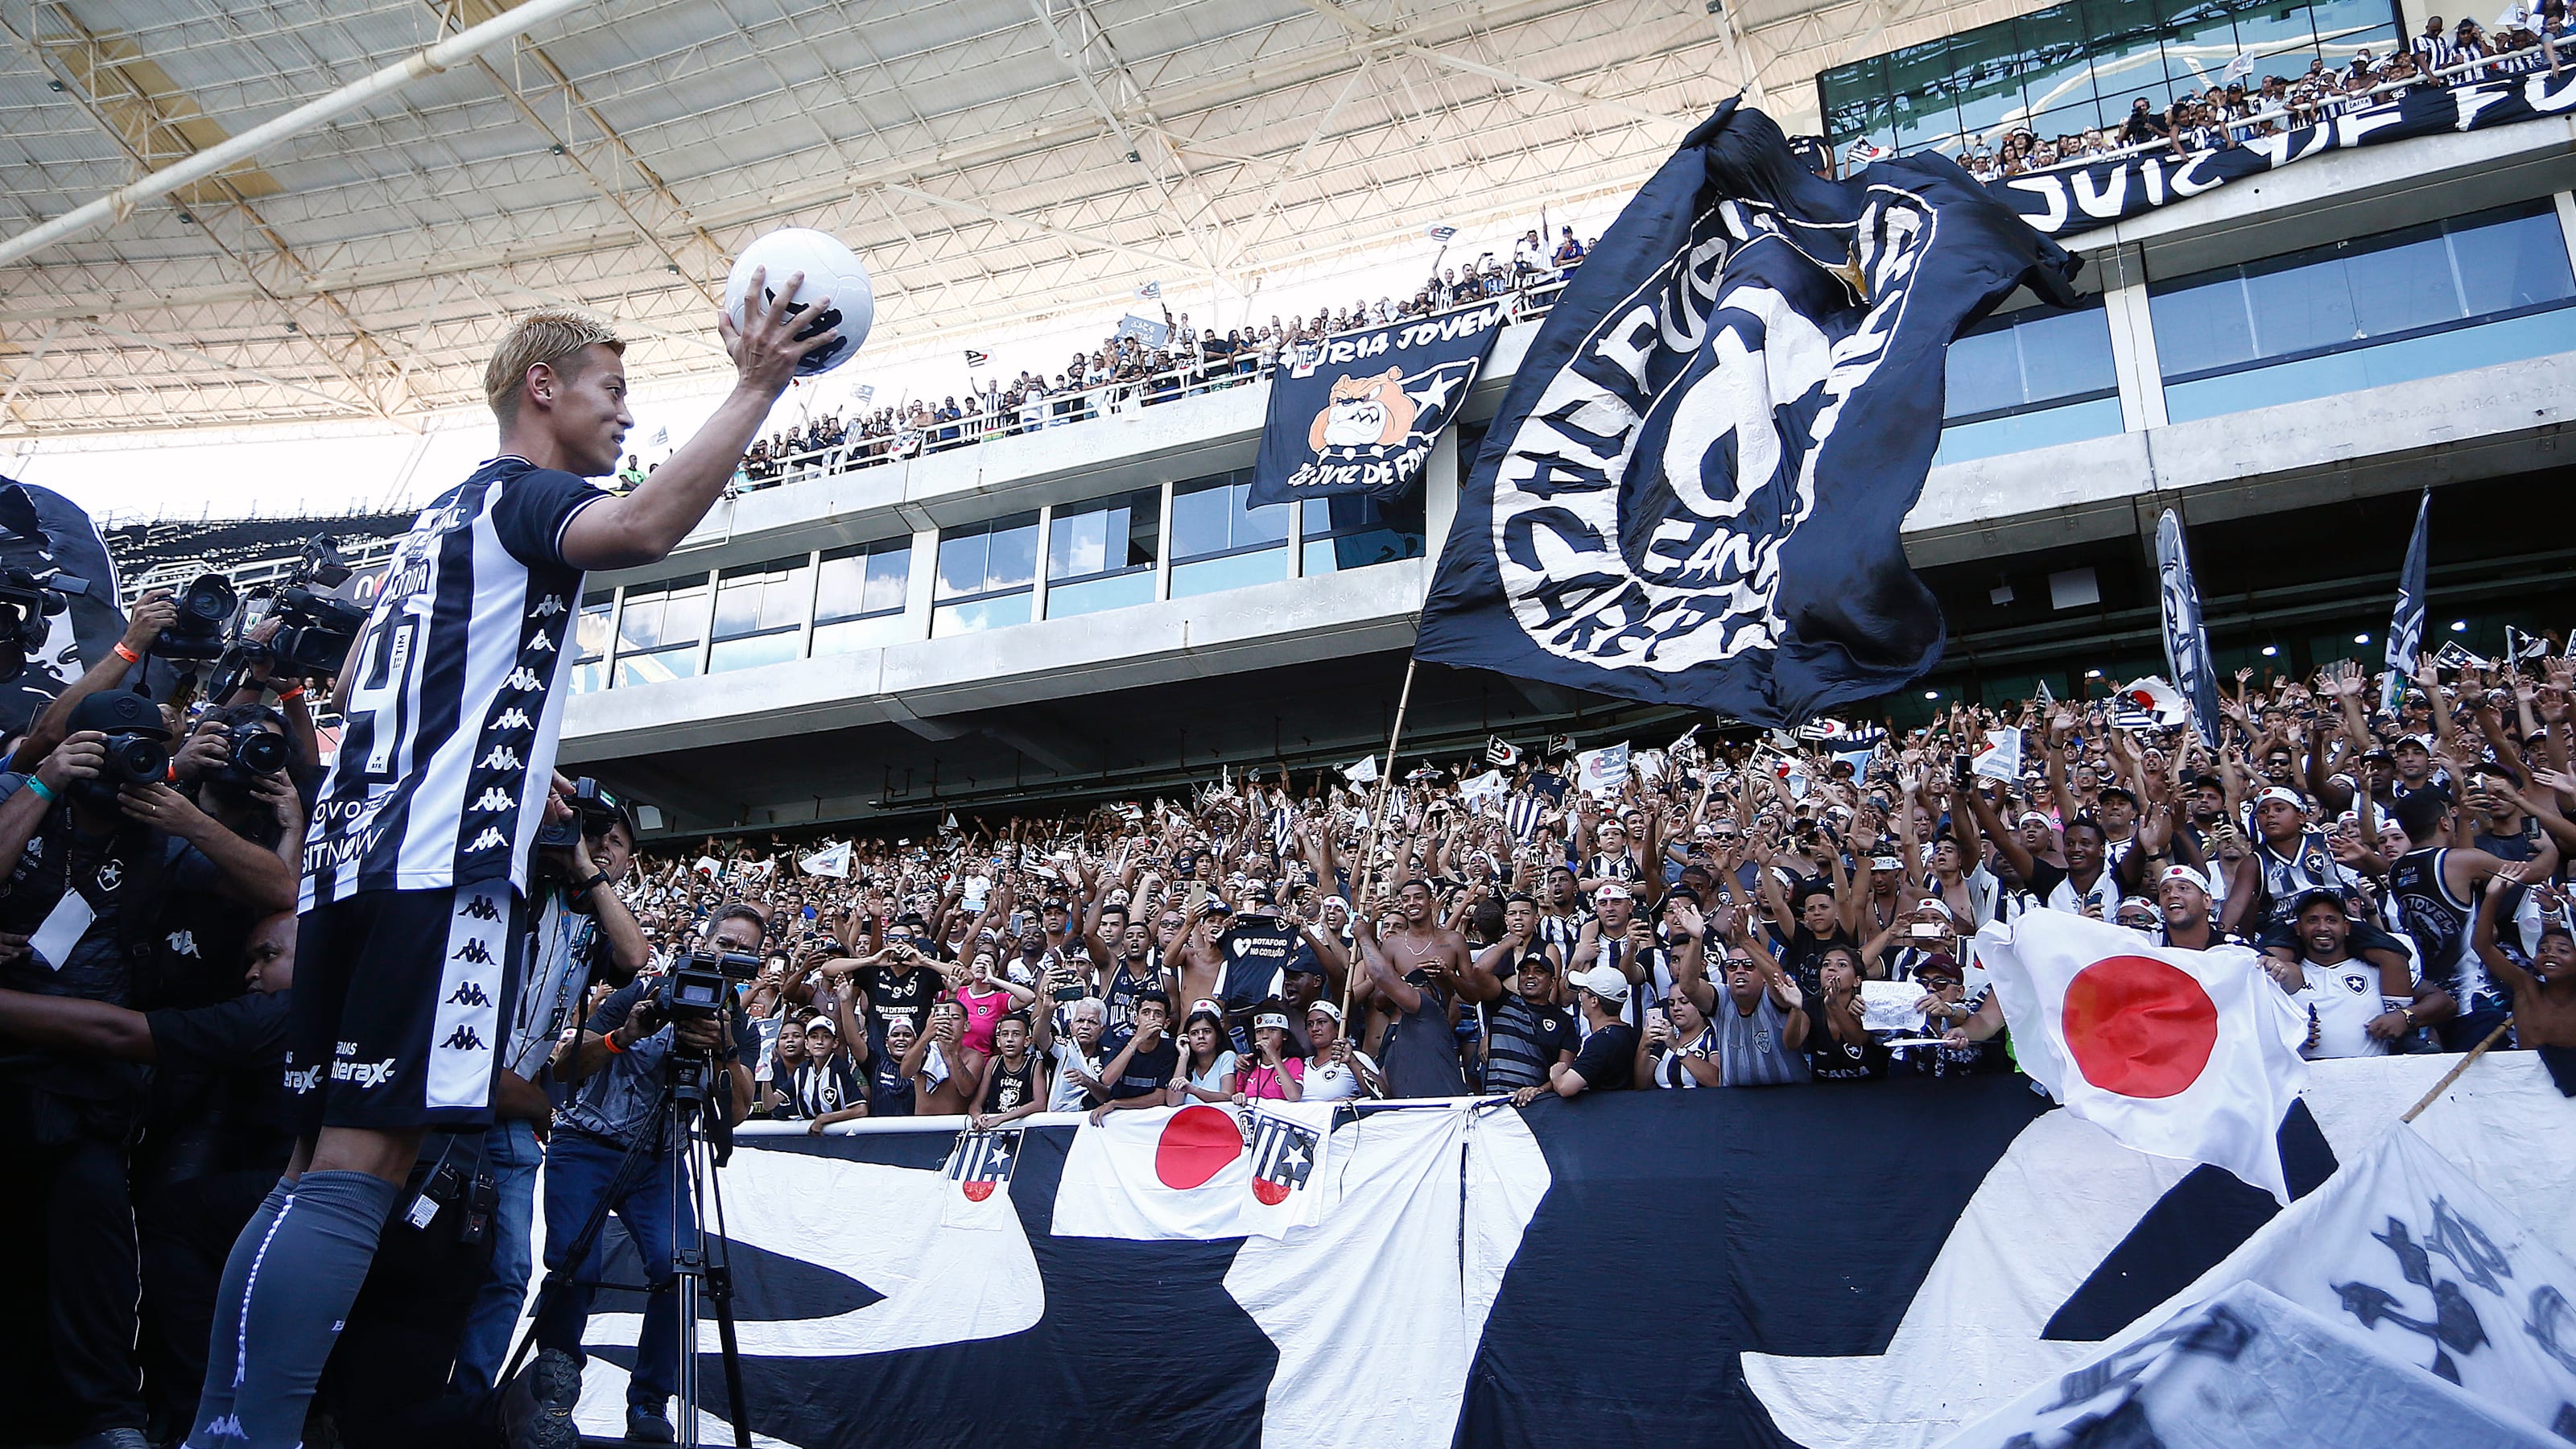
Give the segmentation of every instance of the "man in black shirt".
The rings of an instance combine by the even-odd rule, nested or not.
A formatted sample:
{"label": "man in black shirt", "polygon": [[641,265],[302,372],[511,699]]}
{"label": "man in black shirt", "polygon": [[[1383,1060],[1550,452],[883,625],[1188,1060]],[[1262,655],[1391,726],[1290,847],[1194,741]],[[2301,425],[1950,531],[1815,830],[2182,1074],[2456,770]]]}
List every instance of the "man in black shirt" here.
{"label": "man in black shirt", "polygon": [[1165,1031],[1170,1015],[1170,999],[1158,989],[1142,994],[1135,1003],[1135,1030],[1114,1042],[1105,1039],[1101,1047],[1105,1060],[1100,1079],[1109,1084],[1109,1100],[1091,1114],[1094,1125],[1102,1123],[1110,1112],[1168,1105],[1170,1084],[1179,1069],[1178,1047]]}
{"label": "man in black shirt", "polygon": [[1463,998],[1487,1003],[1486,1088],[1517,1092],[1523,1105],[1547,1088],[1552,1067],[1573,1061],[1581,1034],[1570,1012],[1556,1003],[1559,967],[1553,948],[1537,938],[1539,914],[1535,900],[1517,893],[1506,902],[1504,938],[1479,956],[1475,969],[1462,984]]}
{"label": "man in black shirt", "polygon": [[1549,1082],[1558,1097],[1572,1098],[1588,1090],[1603,1091],[1629,1089],[1636,1084],[1642,1034],[1619,1018],[1631,990],[1629,982],[1615,967],[1597,966],[1571,977],[1588,1035],[1572,1063],[1558,1063],[1549,1069]]}
{"label": "man in black shirt", "polygon": [[[293,1150],[294,1132],[281,1082],[294,961],[295,916],[280,912],[255,925],[243,958],[248,993],[214,1005],[144,1012],[100,1001],[0,990],[0,1038],[125,1063],[147,1064],[197,1083],[188,1119],[168,1124],[158,1179],[135,1205],[141,1265],[144,1342],[153,1415],[164,1424],[183,1424],[195,1406],[211,1332],[216,1289],[234,1237],[265,1197]],[[48,1245],[56,1254],[80,1249],[55,1238]]]}

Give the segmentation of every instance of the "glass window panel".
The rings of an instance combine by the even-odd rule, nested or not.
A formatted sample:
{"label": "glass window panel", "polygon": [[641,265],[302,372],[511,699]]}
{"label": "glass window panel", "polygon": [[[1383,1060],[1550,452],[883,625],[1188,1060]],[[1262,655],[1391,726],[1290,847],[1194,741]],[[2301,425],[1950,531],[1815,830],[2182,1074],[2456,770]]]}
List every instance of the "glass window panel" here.
{"label": "glass window panel", "polygon": [[872,552],[868,557],[866,583],[861,602],[866,613],[903,609],[908,591],[910,547],[906,546]]}
{"label": "glass window panel", "polygon": [[2106,313],[2098,297],[2088,305],[2070,309],[2033,308],[2014,314],[2027,394],[2032,401],[2116,388],[2117,382]]}
{"label": "glass window panel", "polygon": [[[2315,33],[2329,44],[2329,58],[2337,54],[2331,43],[2340,40],[2349,45],[2366,43],[2364,33],[2391,27],[2390,7],[2385,0],[2313,0],[2308,8]],[[2388,53],[2383,43],[2376,53],[2384,57]],[[2343,48],[2341,54],[2348,56],[2351,49]]]}
{"label": "glass window panel", "polygon": [[903,642],[906,622],[898,613],[817,625],[812,634],[811,654],[818,658]]}
{"label": "glass window panel", "polygon": [[2124,429],[2117,397],[2111,397],[1946,427],[1932,463],[1937,466],[2113,435]]}
{"label": "glass window panel", "polygon": [[[2305,73],[2309,58],[2315,54],[2316,19],[2307,4],[2272,0],[2268,3],[2237,7],[2236,26],[2238,45],[2257,56],[2257,76],[2277,73],[2292,76]],[[2384,23],[2389,10],[2382,3],[2377,18]]]}
{"label": "glass window panel", "polygon": [[2234,276],[2223,274],[2209,281],[2150,291],[2150,311],[2160,365],[2167,376],[2182,375],[2250,360],[2256,355],[2252,328],[2241,283]]}
{"label": "glass window panel", "polygon": [[1909,153],[1935,146],[1958,133],[1960,126],[1957,110],[1945,95],[1937,92],[1926,97],[1896,96],[1895,147],[1900,153]]}
{"label": "glass window panel", "polygon": [[628,590],[628,604],[620,619],[620,649],[647,649],[667,645],[697,642],[703,635],[707,619],[708,590],[703,580]]}
{"label": "glass window panel", "polygon": [[2339,68],[2346,66],[2360,53],[2366,51],[2377,58],[2385,58],[2401,47],[2396,27],[2386,23],[2361,26],[2350,29],[2326,29],[2321,19],[2319,49],[2329,65]]}
{"label": "glass window panel", "polygon": [[1193,563],[1176,563],[1171,572],[1171,593],[1174,598],[1188,597],[1283,580],[1286,576],[1287,549],[1279,548],[1226,556]]}
{"label": "glass window panel", "polygon": [[2485,366],[2576,349],[2576,309],[2560,308],[2513,318],[2165,387],[2169,417],[2178,422],[2278,404],[2307,401],[2371,387],[2388,386]]}
{"label": "glass window panel", "polygon": [[1052,580],[1091,576],[1105,571],[1108,529],[1113,516],[1112,510],[1093,509],[1069,514],[1060,509],[1053,519],[1050,530],[1048,577]]}
{"label": "glass window panel", "polygon": [[2216,84],[2238,49],[2235,19],[2224,6],[2203,4],[2181,11],[2161,47],[2166,75],[2180,89],[2197,92]]}
{"label": "glass window panel", "polygon": [[2290,266],[2274,270],[2250,271],[2245,280],[2248,307],[2252,314],[2257,355],[2276,355],[2351,342],[2358,336],[2351,286],[2343,266],[2324,263]]}
{"label": "glass window panel", "polygon": [[1945,361],[1945,416],[1972,415],[2020,405],[2026,401],[2021,384],[2020,354],[2010,325],[1982,328],[1950,344]]}
{"label": "glass window panel", "polygon": [[2571,280],[2567,248],[2554,214],[2540,213],[2454,231],[2449,238],[2469,313],[2479,315],[2564,300],[2576,293],[2576,280]]}
{"label": "glass window panel", "polygon": [[1022,592],[963,604],[943,605],[933,610],[932,634],[934,638],[949,637],[1030,622],[1032,608],[1032,594]]}
{"label": "glass window panel", "polygon": [[697,651],[693,646],[642,654],[621,654],[616,661],[616,688],[629,688],[695,676],[698,671]]}
{"label": "glass window panel", "polygon": [[576,658],[582,660],[596,659],[607,652],[610,641],[614,596],[610,594],[594,594],[585,598],[575,626],[575,644]]}
{"label": "glass window panel", "polygon": [[801,641],[796,631],[788,630],[732,640],[720,640],[711,646],[709,672],[716,673],[793,661],[799,657]]}
{"label": "glass window panel", "polygon": [[2436,228],[2426,227],[2410,242],[2355,250],[2343,264],[2354,315],[2356,336],[2374,337],[2460,320],[2465,316],[2447,242]]}
{"label": "glass window panel", "polygon": [[1221,552],[1228,547],[1231,505],[1230,490],[1220,484],[1213,487],[1197,487],[1175,492],[1172,508],[1171,548],[1175,558],[1188,558]]}
{"label": "glass window panel", "polygon": [[1156,582],[1151,570],[1138,569],[1063,585],[1050,584],[1045,610],[1049,618],[1062,618],[1153,602]]}
{"label": "glass window panel", "polygon": [[985,583],[986,590],[1025,588],[1034,583],[1037,519],[1031,514],[998,521],[993,526]]}
{"label": "glass window panel", "polygon": [[1288,534],[1290,508],[1285,503],[1253,508],[1248,506],[1249,483],[1245,483],[1232,490],[1236,512],[1233,528],[1233,542],[1237,547],[1264,542],[1284,542]]}
{"label": "glass window panel", "polygon": [[984,592],[990,551],[990,534],[980,526],[968,533],[943,533],[939,545],[937,592],[942,599]]}
{"label": "glass window panel", "polygon": [[1949,39],[1945,37],[1892,51],[1886,58],[1889,90],[1898,96],[1917,95],[1938,90],[1944,86],[1952,70]]}
{"label": "glass window panel", "polygon": [[2098,63],[2103,56],[2146,52],[2152,61],[2154,47],[2166,19],[2165,0],[2082,0],[2090,48]]}
{"label": "glass window panel", "polygon": [[600,691],[608,685],[608,666],[602,661],[594,659],[575,663],[572,672],[572,685],[574,694],[583,694]]}

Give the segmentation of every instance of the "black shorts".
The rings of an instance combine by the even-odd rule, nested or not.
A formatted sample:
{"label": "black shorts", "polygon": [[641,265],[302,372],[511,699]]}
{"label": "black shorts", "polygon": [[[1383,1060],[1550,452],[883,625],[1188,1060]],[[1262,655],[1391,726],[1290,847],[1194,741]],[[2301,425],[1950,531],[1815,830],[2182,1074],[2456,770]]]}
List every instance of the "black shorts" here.
{"label": "black shorts", "polygon": [[301,917],[284,1079],[304,1136],[326,1126],[392,1130],[489,1125],[493,1074],[521,971],[526,906],[506,879],[453,888],[366,892],[313,908]]}

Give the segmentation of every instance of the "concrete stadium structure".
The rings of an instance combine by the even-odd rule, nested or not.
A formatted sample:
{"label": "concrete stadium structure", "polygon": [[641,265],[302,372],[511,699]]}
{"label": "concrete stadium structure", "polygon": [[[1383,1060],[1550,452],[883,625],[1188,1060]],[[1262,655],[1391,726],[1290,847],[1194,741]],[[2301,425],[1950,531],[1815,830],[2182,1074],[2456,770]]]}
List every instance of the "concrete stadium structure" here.
{"label": "concrete stadium structure", "polygon": [[[2375,662],[2417,488],[2435,487],[2435,637],[2576,623],[2576,541],[2560,451],[2576,381],[2576,123],[2552,120],[2320,157],[2079,238],[2088,306],[2058,314],[2021,295],[1954,354],[1945,448],[1907,525],[1908,551],[1942,598],[1954,638],[1941,671],[1884,711],[1901,721],[1945,700],[2084,689],[2087,675],[2158,669],[2151,537],[2161,509],[2183,510],[2222,666],[2308,667],[2341,653]],[[792,828],[1185,788],[1230,766],[1317,768],[1382,749],[1418,607],[1453,512],[1459,472],[1538,324],[1507,332],[1455,438],[1433,461],[1419,521],[1304,519],[1241,509],[1269,390],[1260,384],[744,495],[719,509],[664,565],[593,579],[583,621],[584,691],[569,703],[563,760],[662,806],[668,829]],[[1659,723],[1659,713],[1484,675],[1425,668],[1416,686],[1405,753],[1568,731],[1600,744]],[[2452,276],[2452,301],[2320,338],[2318,292],[2373,300],[2417,274]]]}

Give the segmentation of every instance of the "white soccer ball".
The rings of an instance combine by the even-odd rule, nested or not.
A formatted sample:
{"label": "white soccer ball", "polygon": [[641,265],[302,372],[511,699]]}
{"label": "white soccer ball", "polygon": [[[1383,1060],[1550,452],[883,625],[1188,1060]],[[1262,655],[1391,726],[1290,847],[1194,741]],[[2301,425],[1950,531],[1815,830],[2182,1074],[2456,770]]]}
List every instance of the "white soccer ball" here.
{"label": "white soccer ball", "polygon": [[848,246],[827,233],[805,228],[782,228],[754,240],[737,259],[729,276],[723,305],[738,327],[745,324],[753,273],[765,268],[765,304],[799,272],[805,278],[788,305],[791,317],[802,312],[815,301],[828,299],[832,310],[840,314],[838,342],[804,357],[797,368],[798,376],[811,377],[833,370],[856,354],[874,322],[873,289],[864,266]]}

